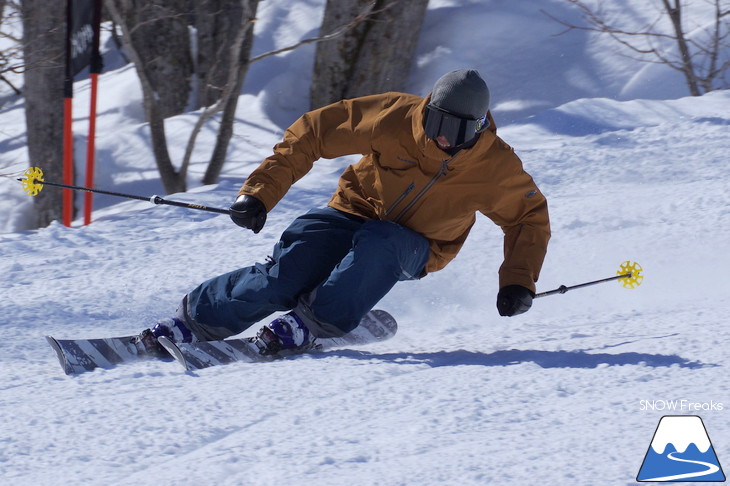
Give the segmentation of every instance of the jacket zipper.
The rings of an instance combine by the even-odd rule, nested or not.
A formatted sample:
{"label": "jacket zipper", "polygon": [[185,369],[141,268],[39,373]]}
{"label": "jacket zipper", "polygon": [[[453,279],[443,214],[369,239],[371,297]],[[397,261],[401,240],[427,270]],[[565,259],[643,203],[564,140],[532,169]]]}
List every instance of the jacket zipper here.
{"label": "jacket zipper", "polygon": [[[445,175],[448,165],[456,156],[443,161],[440,170],[436,173],[425,187],[404,207],[392,221],[397,222],[404,216],[406,212],[412,208],[438,180],[440,178]],[[405,198],[405,194],[401,196]],[[403,198],[399,198],[399,202]]]}
{"label": "jacket zipper", "polygon": [[406,189],[389,207],[386,211],[385,214],[386,216],[392,212],[394,208],[398,206],[407,196],[415,187],[415,184],[412,182]]}

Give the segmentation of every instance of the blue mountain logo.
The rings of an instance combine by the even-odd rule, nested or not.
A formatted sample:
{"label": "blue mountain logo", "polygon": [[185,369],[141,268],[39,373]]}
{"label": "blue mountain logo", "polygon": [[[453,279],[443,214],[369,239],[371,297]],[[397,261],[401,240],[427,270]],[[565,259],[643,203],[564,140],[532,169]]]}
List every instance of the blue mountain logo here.
{"label": "blue mountain logo", "polygon": [[726,479],[700,416],[665,416],[661,418],[636,479],[640,482],[670,482],[679,481],[702,482],[724,482]]}

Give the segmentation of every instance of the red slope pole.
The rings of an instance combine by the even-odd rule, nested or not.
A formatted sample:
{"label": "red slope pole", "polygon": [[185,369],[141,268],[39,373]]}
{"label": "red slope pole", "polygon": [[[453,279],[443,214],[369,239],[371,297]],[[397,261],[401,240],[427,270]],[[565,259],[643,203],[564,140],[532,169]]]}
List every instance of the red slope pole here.
{"label": "red slope pole", "polygon": [[[73,98],[67,96],[64,100],[64,133],[63,140],[64,150],[63,173],[63,180],[65,184],[73,184],[73,143],[72,120],[72,112]],[[62,198],[63,204],[62,217],[62,221],[65,226],[70,227],[73,215],[73,191],[68,189],[64,189]]]}
{"label": "red slope pole", "polygon": [[[63,182],[68,185],[73,184],[74,179],[73,174],[74,165],[73,156],[73,133],[72,124],[73,120],[72,116],[73,100],[73,78],[71,60],[71,40],[72,18],[72,1],[69,0],[67,4],[66,45],[66,60],[64,86],[64,123],[63,146]],[[62,196],[62,223],[66,226],[70,228],[73,216],[74,194],[72,190],[64,189]]]}
{"label": "red slope pole", "polygon": [[[98,76],[102,69],[101,57],[99,52],[100,36],[101,8],[101,0],[94,0],[94,12],[92,22],[93,33],[92,50],[90,65],[90,77],[91,85],[90,102],[89,129],[87,147],[86,176],[86,186],[92,189],[94,184],[95,142],[97,103]],[[93,194],[87,191],[84,196],[84,225],[90,225],[93,201]]]}
{"label": "red slope pole", "polygon": [[[86,171],[86,186],[92,188],[94,183],[95,138],[96,124],[96,103],[97,95],[98,73],[91,73],[91,93],[89,123],[89,129],[87,150]],[[84,196],[84,225],[90,224],[91,218],[93,199],[93,194],[87,191]]]}

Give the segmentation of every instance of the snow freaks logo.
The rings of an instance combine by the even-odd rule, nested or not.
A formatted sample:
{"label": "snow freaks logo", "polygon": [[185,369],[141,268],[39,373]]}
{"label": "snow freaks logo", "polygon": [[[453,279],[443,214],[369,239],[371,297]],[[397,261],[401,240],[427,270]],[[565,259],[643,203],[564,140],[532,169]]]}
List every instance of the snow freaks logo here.
{"label": "snow freaks logo", "polygon": [[664,416],[660,420],[641,467],[636,479],[640,482],[668,482],[681,481],[704,482],[722,482],[726,479],[700,416],[688,415],[680,416]]}
{"label": "snow freaks logo", "polygon": [[715,411],[721,411],[725,409],[723,403],[714,401],[706,402],[694,402],[684,399],[679,400],[640,400],[640,410],[645,411],[652,410],[684,413],[688,412]]}

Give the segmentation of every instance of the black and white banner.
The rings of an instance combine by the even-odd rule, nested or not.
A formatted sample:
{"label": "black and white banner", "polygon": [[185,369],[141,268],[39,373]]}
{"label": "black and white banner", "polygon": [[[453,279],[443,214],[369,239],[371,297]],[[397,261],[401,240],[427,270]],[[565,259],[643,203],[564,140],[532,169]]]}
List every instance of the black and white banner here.
{"label": "black and white banner", "polygon": [[70,50],[68,54],[70,59],[71,76],[76,75],[91,63],[94,55],[94,38],[98,39],[99,21],[96,11],[101,0],[68,0],[69,16],[69,26],[68,30],[69,40],[68,44]]}

